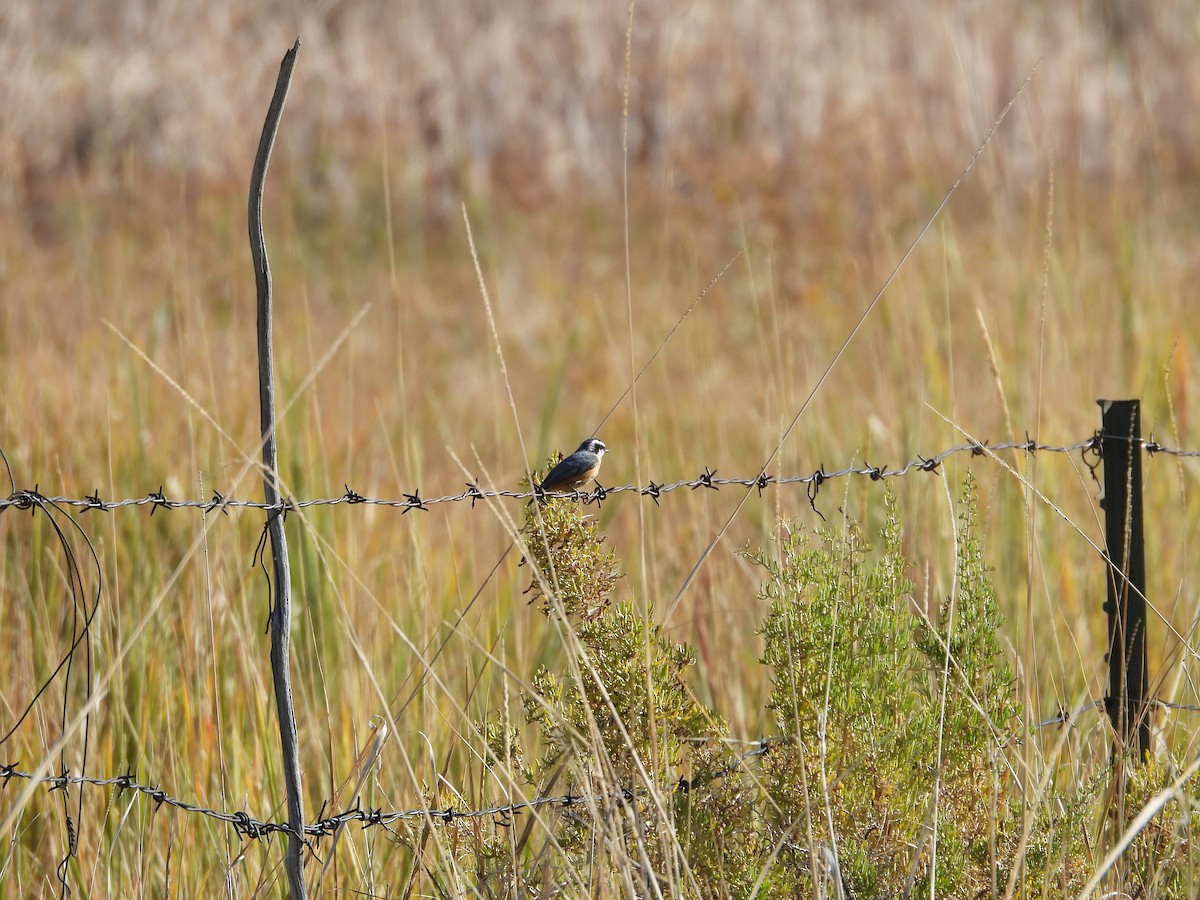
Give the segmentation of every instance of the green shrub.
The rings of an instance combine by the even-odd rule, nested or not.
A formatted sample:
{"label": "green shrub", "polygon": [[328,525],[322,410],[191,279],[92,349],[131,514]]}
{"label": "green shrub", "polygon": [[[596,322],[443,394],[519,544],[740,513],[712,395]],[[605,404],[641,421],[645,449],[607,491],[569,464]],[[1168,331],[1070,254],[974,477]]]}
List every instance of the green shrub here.
{"label": "green shrub", "polygon": [[759,596],[771,605],[762,629],[765,644],[762,662],[773,670],[770,706],[785,741],[765,759],[762,783],[770,801],[763,806],[765,824],[781,848],[777,865],[803,872],[806,892],[838,879],[858,897],[892,896],[928,886],[936,842],[938,895],[971,895],[991,884],[993,851],[1009,820],[1008,780],[1002,754],[1018,715],[1015,681],[995,635],[1001,623],[979,548],[974,484],[968,480],[963,493],[957,539],[956,591],[930,620],[920,614],[901,547],[901,526],[893,496],[887,496],[880,552],[874,556],[859,526],[847,520],[840,530],[821,529],[811,538],[793,522],[775,553],[747,553],[767,574]]}
{"label": "green shrub", "polygon": [[[614,592],[621,578],[616,559],[586,507],[560,498],[529,506],[522,534],[531,573],[530,599],[558,625],[565,644],[567,665],[561,673],[539,668],[522,698],[527,723],[537,728],[541,753],[529,764],[509,750],[519,739],[494,721],[484,728],[494,758],[515,760],[513,768],[535,794],[554,784],[553,793],[580,799],[556,808],[553,870],[588,871],[585,881],[645,884],[685,865],[686,849],[676,836],[677,796],[685,796],[680,786],[694,778],[701,781],[729,762],[720,745],[696,738],[721,738],[727,733],[724,722],[694,697],[686,682],[686,671],[696,662],[691,648],[669,640],[648,612],[632,599],[614,600]],[[544,882],[546,857],[529,847],[530,869],[506,876],[529,889]],[[512,851],[484,848],[498,859]]]}
{"label": "green shrub", "polygon": [[[983,558],[976,486],[968,476],[959,498],[953,588],[933,610],[924,610],[908,578],[895,499],[889,492],[877,550],[854,521],[810,533],[798,522],[789,523],[776,547],[742,554],[764,572],[758,596],[770,606],[760,631],[772,685],[768,705],[778,730],[763,751],[739,762],[721,743],[727,728],[686,686],[693,652],[667,639],[652,614],[632,599],[613,600],[621,580],[616,558],[584,506],[561,499],[530,506],[523,532],[534,600],[559,628],[567,653],[562,671],[538,670],[522,699],[526,724],[536,730],[537,757],[527,763],[518,728],[494,721],[484,727],[493,759],[506,760],[533,794],[569,795],[573,802],[540,811],[547,831],[536,840],[516,840],[511,829],[478,847],[476,875],[490,894],[570,893],[583,888],[604,895],[827,897],[856,897],[1004,895],[1017,855],[1023,858],[1020,883],[1050,897],[1079,890],[1095,868],[1097,810],[1105,810],[1108,776],[1041,798],[1023,851],[1024,802],[1013,752],[1029,736],[1021,721],[1015,678],[997,636],[1003,623]],[[1122,878],[1144,891],[1188,890],[1195,826],[1160,820],[1134,840]],[[1129,808],[1138,809],[1170,778],[1162,767],[1145,766],[1129,780]]]}

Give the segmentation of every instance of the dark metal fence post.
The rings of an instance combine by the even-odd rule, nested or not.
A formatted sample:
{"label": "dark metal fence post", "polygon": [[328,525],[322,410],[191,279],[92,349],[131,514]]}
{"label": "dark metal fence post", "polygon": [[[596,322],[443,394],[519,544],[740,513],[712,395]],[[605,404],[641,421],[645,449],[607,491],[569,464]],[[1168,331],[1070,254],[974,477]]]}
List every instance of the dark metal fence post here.
{"label": "dark metal fence post", "polygon": [[1131,745],[1135,735],[1140,759],[1144,759],[1149,752],[1149,724],[1145,700],[1147,673],[1145,650],[1146,628],[1146,591],[1142,499],[1142,455],[1140,425],[1140,400],[1109,401],[1099,400],[1102,411],[1101,451],[1103,458],[1106,547],[1109,561],[1107,594],[1109,686],[1106,706],[1116,737],[1114,752],[1119,754]]}

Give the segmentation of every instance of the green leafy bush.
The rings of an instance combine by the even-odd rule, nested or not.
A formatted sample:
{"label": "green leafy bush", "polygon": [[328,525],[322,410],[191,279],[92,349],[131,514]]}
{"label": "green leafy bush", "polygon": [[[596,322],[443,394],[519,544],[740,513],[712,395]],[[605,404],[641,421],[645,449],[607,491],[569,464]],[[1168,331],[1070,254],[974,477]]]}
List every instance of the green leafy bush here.
{"label": "green leafy bush", "polygon": [[794,523],[774,553],[747,554],[767,572],[760,596],[771,604],[762,632],[765,644],[763,662],[773,670],[770,704],[785,742],[767,757],[761,781],[769,798],[763,818],[781,848],[779,864],[803,872],[807,890],[839,881],[858,897],[893,896],[925,886],[932,877],[936,852],[938,892],[973,894],[991,884],[994,861],[1009,818],[1008,779],[1002,756],[1019,714],[1013,677],[995,634],[1001,622],[980,553],[974,485],[967,481],[958,526],[955,589],[932,618],[925,616],[912,592],[901,547],[901,526],[892,495],[888,495],[880,552],[874,556],[859,526],[847,521],[840,530],[819,530],[812,539]]}
{"label": "green leafy bush", "polygon": [[[956,561],[951,591],[932,609],[924,609],[908,578],[896,502],[889,493],[876,549],[853,520],[809,533],[799,522],[788,523],[775,547],[742,553],[764,573],[758,596],[770,606],[760,631],[772,685],[768,705],[778,732],[756,752],[740,760],[721,745],[727,728],[686,686],[693,651],[666,638],[649,607],[613,598],[621,579],[616,558],[584,506],[560,500],[530,506],[522,536],[532,574],[530,592],[563,635],[567,661],[561,671],[539,670],[522,698],[526,726],[532,726],[540,752],[526,763],[518,728],[492,721],[485,729],[493,759],[506,759],[534,794],[567,794],[573,801],[541,813],[547,833],[534,842],[507,833],[480,846],[477,875],[492,893],[573,893],[576,888],[622,895],[832,897],[965,896],[1003,896],[1018,857],[1020,884],[1045,886],[1048,896],[1081,888],[1094,869],[1088,834],[1097,809],[1104,809],[1105,777],[1068,792],[1047,791],[1027,817],[1015,750],[1029,735],[1021,721],[1016,681],[997,634],[1003,623],[983,558],[976,486],[969,476],[961,492],[955,529]],[[1164,860],[1189,859],[1194,827],[1179,834],[1169,828],[1148,829],[1131,846],[1125,884],[1187,886],[1182,874],[1161,871]],[[1130,802],[1147,800],[1168,774],[1148,765],[1130,780]]]}

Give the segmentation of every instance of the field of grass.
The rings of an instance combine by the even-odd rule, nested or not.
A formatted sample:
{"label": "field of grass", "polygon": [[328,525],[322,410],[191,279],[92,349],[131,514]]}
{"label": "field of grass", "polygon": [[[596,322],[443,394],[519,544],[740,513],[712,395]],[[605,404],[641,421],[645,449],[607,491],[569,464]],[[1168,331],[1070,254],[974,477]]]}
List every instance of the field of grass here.
{"label": "field of grass", "polygon": [[[866,463],[890,467],[971,439],[1073,444],[1099,427],[1098,398],[1142,398],[1144,432],[1171,446],[1200,449],[1194,286],[1200,276],[1198,19],[1193,5],[741,2],[605,4],[268,4],[18,1],[0,12],[0,444],[16,487],[65,496],[261,499],[254,284],[246,237],[246,184],[280,57],[299,33],[303,46],[266,188],[265,235],[275,279],[280,473],[288,497],[435,497],[480,487],[517,490],[524,475],[603,427],[605,486],[737,475],[801,475]],[[573,608],[550,571],[568,559],[504,552],[530,511],[521,501],[443,504],[421,512],[362,505],[317,507],[289,516],[294,598],[293,667],[308,819],[350,808],[472,810],[535,795],[630,787],[658,799],[648,833],[610,809],[436,823],[422,818],[322,838],[305,869],[315,893],[384,896],[838,895],[824,852],[839,841],[912,843],[910,888],[932,896],[1075,896],[1146,801],[1195,755],[1197,713],[1156,711],[1152,765],[1131,780],[1127,807],[1115,804],[1107,719],[1091,710],[1072,728],[1028,728],[1106,693],[1101,491],[1078,454],[1002,453],[1000,460],[955,455],[934,474],[830,480],[812,503],[802,486],[738,489],[673,491],[658,503],[626,493],[580,510],[561,500],[523,539],[550,528],[613,594]],[[76,591],[50,520],[9,508],[0,513],[0,767],[138,778],[199,806],[282,821],[285,804],[265,629],[270,591],[254,562],[263,514],[141,508],[73,513],[97,555],[68,527],[82,575]],[[863,774],[848,745],[756,760],[712,791],[732,833],[765,853],[713,863],[703,796],[686,828],[662,809],[668,786],[766,736],[805,740],[807,686],[781,705],[783,621],[828,634],[827,665],[856,711],[859,669],[840,666],[873,623],[914,639],[913,660],[953,623],[946,598],[992,597],[996,654],[963,649],[963,669],[1012,673],[1012,718],[961,742],[944,717],[923,734],[973,777],[996,774],[995,804],[982,816],[948,786],[940,802],[875,766],[876,793],[918,798],[895,822],[857,815],[872,804],[803,768],[813,759]],[[14,779],[0,791],[0,896],[60,894],[60,872],[73,896],[275,896],[285,892],[282,837],[249,841],[221,822],[106,787],[56,791]],[[1197,460],[1146,458],[1149,675],[1158,699],[1195,705]],[[1104,883],[1108,896],[1193,896],[1199,883],[1193,784],[1188,780]],[[642,710],[661,732],[549,688],[542,667],[567,683],[614,674],[601,665],[631,635],[662,682]],[[820,585],[840,584],[861,532],[864,572],[905,564],[859,598],[891,605],[875,621],[849,596],[826,617],[784,564],[797,528],[822,547],[832,554]],[[1032,68],[1038,67],[975,165],[822,382],[843,343]],[[969,879],[924,836],[975,828],[1001,835]],[[862,722],[909,708],[915,681],[874,671]],[[817,817],[798,850],[744,799],[761,791],[763,808]],[[963,534],[977,538],[991,587],[966,588]],[[978,523],[965,530],[964,478],[974,475]],[[705,736],[730,739],[698,754],[672,751]],[[885,862],[845,854],[847,878]],[[54,671],[96,610],[69,670]],[[731,260],[667,343],[679,318]],[[704,719],[704,733],[667,732]]]}

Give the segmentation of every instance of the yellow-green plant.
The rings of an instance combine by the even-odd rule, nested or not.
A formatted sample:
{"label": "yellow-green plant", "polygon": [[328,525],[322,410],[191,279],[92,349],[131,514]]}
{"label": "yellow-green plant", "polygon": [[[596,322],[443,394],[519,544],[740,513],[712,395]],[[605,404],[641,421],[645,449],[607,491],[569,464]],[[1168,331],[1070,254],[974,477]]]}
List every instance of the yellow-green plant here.
{"label": "yellow-green plant", "polygon": [[[541,666],[522,697],[526,721],[537,729],[540,752],[530,764],[510,749],[518,743],[515,732],[492,722],[484,730],[494,758],[508,758],[530,788],[579,798],[560,807],[553,841],[560,856],[551,866],[600,871],[603,879],[628,879],[643,886],[685,866],[687,851],[676,836],[677,798],[693,780],[704,781],[728,763],[727,754],[713,741],[725,735],[725,722],[693,696],[685,674],[695,661],[692,648],[671,641],[654,621],[653,607],[644,608],[632,598],[614,598],[621,578],[616,556],[607,546],[588,507],[559,498],[531,504],[522,533],[531,580],[529,594],[558,628],[566,647],[567,665],[559,672]],[[491,844],[483,852],[504,863],[506,880],[529,885],[544,880],[545,855],[536,856],[537,867],[518,875],[513,870],[510,850]]]}
{"label": "yellow-green plant", "polygon": [[[1092,871],[1087,822],[1103,811],[1105,778],[1067,795],[1051,792],[1033,802],[1018,782],[1016,748],[1030,736],[1020,717],[1016,680],[998,636],[1003,622],[984,560],[975,482],[968,476],[960,496],[955,531],[956,564],[950,591],[929,610],[913,594],[895,499],[889,492],[876,550],[855,521],[810,533],[798,522],[789,523],[776,547],[742,554],[765,572],[758,597],[770,605],[760,631],[772,685],[768,705],[779,731],[753,759],[737,761],[711,739],[725,736],[725,724],[689,692],[685,677],[694,660],[691,648],[670,642],[633,599],[613,600],[621,580],[617,560],[584,505],[558,500],[530,505],[523,533],[532,580],[529,591],[563,636],[569,662],[559,671],[540,668],[522,697],[526,725],[533,726],[539,751],[530,763],[519,729],[493,721],[483,727],[492,758],[506,760],[530,788],[573,798],[542,814],[547,833],[536,843],[507,834],[478,845],[476,875],[493,893],[510,894],[585,884],[606,886],[603,892],[687,896],[924,896],[963,897],[1002,895],[1019,860],[1021,884],[1079,890]],[[1121,878],[1161,894],[1164,885],[1187,888],[1195,827],[1149,829],[1134,842]],[[1169,779],[1169,770],[1151,765],[1136,771],[1129,788],[1139,807]]]}

